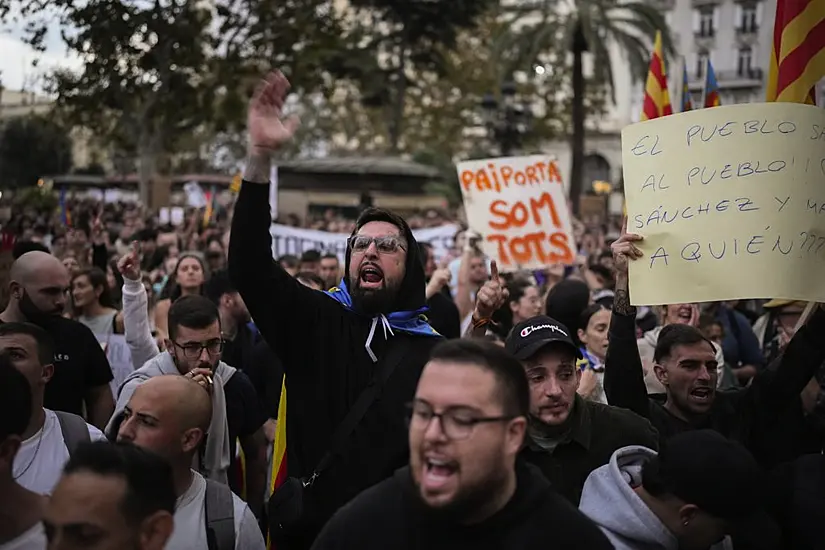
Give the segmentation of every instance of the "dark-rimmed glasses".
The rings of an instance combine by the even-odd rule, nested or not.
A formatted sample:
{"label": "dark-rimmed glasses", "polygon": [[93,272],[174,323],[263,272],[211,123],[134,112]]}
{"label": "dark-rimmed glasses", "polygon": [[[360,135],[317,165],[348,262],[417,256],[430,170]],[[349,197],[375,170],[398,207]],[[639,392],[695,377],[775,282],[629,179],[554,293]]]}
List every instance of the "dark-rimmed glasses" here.
{"label": "dark-rimmed glasses", "polygon": [[406,251],[405,242],[400,236],[392,236],[374,237],[362,235],[356,235],[349,238],[349,244],[353,252],[363,252],[367,250],[373,242],[374,242],[379,253],[388,254],[395,253],[399,248]]}
{"label": "dark-rimmed glasses", "polygon": [[465,410],[449,409],[437,414],[430,405],[419,401],[415,401],[407,405],[407,417],[409,429],[421,429],[426,430],[435,417],[439,420],[441,430],[450,440],[460,440],[469,438],[477,425],[484,423],[503,422],[512,420],[517,417],[511,415],[490,417],[476,416]]}
{"label": "dark-rimmed glasses", "polygon": [[204,343],[196,342],[181,344],[177,342],[173,341],[174,345],[182,350],[185,357],[189,359],[196,359],[200,357],[203,350],[206,350],[209,355],[213,356],[221,353],[224,345],[224,341],[220,339],[215,339]]}

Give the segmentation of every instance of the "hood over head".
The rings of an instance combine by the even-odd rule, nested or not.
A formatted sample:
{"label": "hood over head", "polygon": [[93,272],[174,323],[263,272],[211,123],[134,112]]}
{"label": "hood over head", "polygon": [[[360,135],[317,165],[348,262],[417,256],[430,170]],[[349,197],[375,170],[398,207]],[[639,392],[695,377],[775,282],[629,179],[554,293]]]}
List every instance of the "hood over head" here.
{"label": "hood over head", "polygon": [[627,550],[639,548],[660,548],[668,550],[677,550],[678,540],[646,505],[636,493],[633,488],[641,485],[643,464],[657,455],[656,452],[641,446],[630,446],[614,451],[609,463],[591,472],[584,485],[579,507],[580,511],[586,515],[603,531],[618,550]]}
{"label": "hood over head", "polygon": [[[389,223],[399,228],[404,236],[408,246],[406,251],[405,274],[392,306],[391,312],[410,311],[417,311],[426,305],[425,292],[426,283],[423,264],[418,244],[410,228],[403,218],[389,210],[373,207],[369,207],[361,213],[351,236],[355,235],[361,227],[370,222],[379,221]],[[345,266],[344,279],[348,289],[353,289],[354,282],[350,280],[350,271],[351,249],[348,242],[345,258]]]}

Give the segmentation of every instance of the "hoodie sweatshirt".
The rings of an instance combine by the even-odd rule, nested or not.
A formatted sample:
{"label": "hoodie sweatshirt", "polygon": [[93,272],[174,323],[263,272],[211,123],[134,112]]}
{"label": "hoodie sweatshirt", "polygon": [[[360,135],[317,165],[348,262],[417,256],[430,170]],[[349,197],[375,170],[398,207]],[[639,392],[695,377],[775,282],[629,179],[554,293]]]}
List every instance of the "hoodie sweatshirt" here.
{"label": "hoodie sweatshirt", "polygon": [[[394,303],[382,318],[357,312],[341,293],[328,294],[305,287],[288,274],[272,258],[268,185],[244,182],[236,202],[230,241],[228,268],[231,279],[243,298],[262,336],[282,361],[286,377],[287,405],[287,474],[292,477],[309,476],[329,449],[334,432],[358,397],[384,365],[384,360],[392,347],[405,343],[404,357],[342,449],[338,452],[329,468],[322,472],[304,498],[306,526],[298,539],[288,541],[295,548],[308,548],[325,522],[340,507],[365,489],[389,477],[409,459],[404,405],[413,398],[418,379],[432,348],[440,340],[432,331],[425,333],[412,317],[425,306],[425,276],[416,240],[403,219],[381,210],[367,209],[356,223],[358,228],[371,221],[389,222],[400,228],[407,241],[405,275]],[[353,288],[348,276],[351,255],[348,247],[346,257],[345,287]]]}
{"label": "hoodie sweatshirt", "polygon": [[612,547],[598,529],[562,497],[553,490],[549,483],[534,466],[519,462],[516,467],[517,488],[509,502],[499,511],[482,522],[468,525],[452,521],[424,505],[413,482],[409,467],[402,468],[391,478],[364,492],[337,513],[327,525],[312,550],[464,550],[540,550],[557,549],[606,550]]}
{"label": "hoodie sweatshirt", "polygon": [[[647,506],[633,489],[641,484],[641,475],[642,465],[652,457],[656,456],[656,452],[641,446],[631,446],[617,450],[611,458],[609,463],[593,471],[585,482],[579,509],[594,522],[608,538],[616,550],[678,550],[679,546],[678,539]],[[711,550],[727,550],[731,548],[727,539],[722,543],[715,545]]]}
{"label": "hoodie sweatshirt", "polygon": [[[214,370],[214,383],[212,389],[212,402],[213,410],[203,457],[203,465],[194,464],[193,468],[204,473],[205,477],[228,485],[227,471],[231,461],[231,446],[227,421],[224,387],[237,370],[221,361]],[[152,377],[166,375],[181,375],[168,351],[155,356],[139,369],[130,374],[118,388],[115,410],[104,432],[108,439],[114,441],[117,437],[117,433],[122,420],[124,410],[136,388],[141,384]]]}

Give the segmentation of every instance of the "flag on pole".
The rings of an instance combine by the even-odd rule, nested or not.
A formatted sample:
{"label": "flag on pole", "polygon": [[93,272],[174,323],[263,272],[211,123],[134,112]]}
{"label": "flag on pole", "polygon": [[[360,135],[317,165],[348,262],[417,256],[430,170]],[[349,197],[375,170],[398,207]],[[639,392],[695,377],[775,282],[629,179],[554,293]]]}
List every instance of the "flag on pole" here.
{"label": "flag on pole", "polygon": [[777,0],[773,40],[773,48],[771,57],[767,90],[767,101],[775,101],[815,104],[815,86],[825,75],[825,0]]}
{"label": "flag on pole", "polygon": [[708,56],[706,63],[704,89],[704,95],[703,108],[713,107],[720,106],[721,103],[718,84],[712,64]]}
{"label": "flag on pole", "polygon": [[[287,438],[286,426],[287,412],[287,396],[284,376],[282,380],[282,386],[278,410],[278,414],[276,432],[273,448],[272,466],[270,484],[270,494],[272,494],[283,484],[287,477],[287,456],[286,452]],[[274,550],[274,544],[268,535],[267,540],[269,550]]]}
{"label": "flag on pole", "polygon": [[682,91],[682,105],[681,112],[685,112],[693,110],[691,95],[689,90],[688,81],[688,76],[686,68],[686,64],[683,64]]}
{"label": "flag on pole", "polygon": [[62,187],[59,194],[59,201],[60,215],[61,223],[66,227],[71,227],[72,223],[70,210],[68,204],[67,191],[66,187]]}
{"label": "flag on pole", "polygon": [[205,193],[206,197],[206,205],[203,218],[203,225],[207,226],[211,220],[214,212],[214,205],[216,193],[216,188],[213,186],[210,191]]}
{"label": "flag on pole", "polygon": [[666,74],[665,62],[663,52],[661,31],[657,31],[647,79],[646,83],[641,120],[648,120],[672,114],[672,108],[669,95]]}

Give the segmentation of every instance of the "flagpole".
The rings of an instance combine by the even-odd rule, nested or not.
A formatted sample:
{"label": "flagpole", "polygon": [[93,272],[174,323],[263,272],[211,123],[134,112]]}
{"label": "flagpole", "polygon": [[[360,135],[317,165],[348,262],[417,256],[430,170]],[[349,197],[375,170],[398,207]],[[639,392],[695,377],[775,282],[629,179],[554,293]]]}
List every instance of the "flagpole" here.
{"label": "flagpole", "polygon": [[702,108],[706,107],[707,88],[709,77],[710,55],[708,54],[705,59],[703,76],[704,75],[703,89],[701,107]]}

